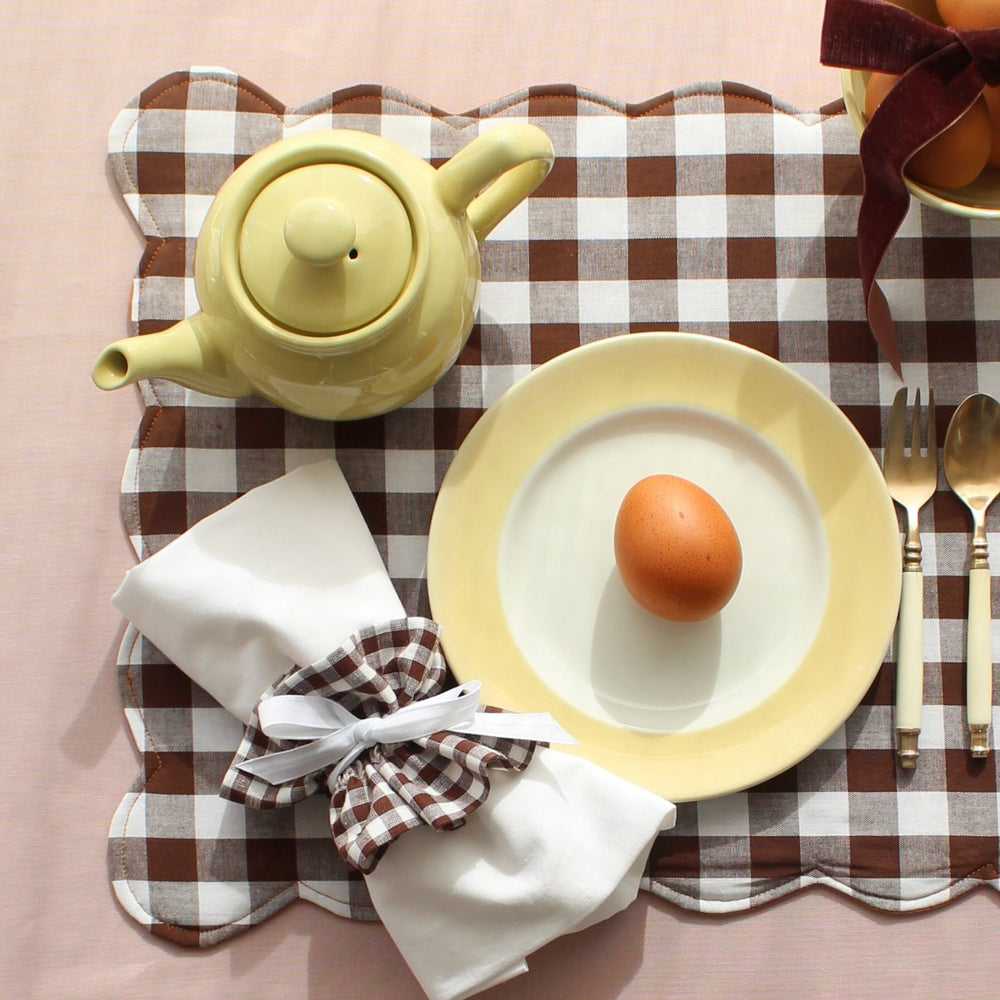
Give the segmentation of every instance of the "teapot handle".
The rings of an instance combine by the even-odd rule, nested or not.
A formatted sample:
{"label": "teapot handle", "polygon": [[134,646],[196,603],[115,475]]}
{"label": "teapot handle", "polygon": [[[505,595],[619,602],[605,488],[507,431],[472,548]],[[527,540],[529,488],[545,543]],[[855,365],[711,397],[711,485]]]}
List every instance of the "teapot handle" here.
{"label": "teapot handle", "polygon": [[554,150],[550,139],[541,129],[527,123],[510,122],[499,125],[482,134],[437,170],[437,181],[439,193],[447,208],[456,214],[466,212],[477,241],[481,241],[514,207],[531,194],[548,174],[554,162]]}

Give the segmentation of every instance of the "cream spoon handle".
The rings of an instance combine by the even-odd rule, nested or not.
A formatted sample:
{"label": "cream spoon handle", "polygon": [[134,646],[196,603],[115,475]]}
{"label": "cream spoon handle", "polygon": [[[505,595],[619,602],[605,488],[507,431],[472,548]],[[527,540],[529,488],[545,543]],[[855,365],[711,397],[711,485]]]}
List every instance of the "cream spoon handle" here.
{"label": "cream spoon handle", "polygon": [[974,757],[986,757],[989,752],[989,728],[992,716],[991,591],[991,577],[984,546],[974,549],[973,563],[969,576],[969,598],[967,632],[966,707],[971,739],[971,752]]}

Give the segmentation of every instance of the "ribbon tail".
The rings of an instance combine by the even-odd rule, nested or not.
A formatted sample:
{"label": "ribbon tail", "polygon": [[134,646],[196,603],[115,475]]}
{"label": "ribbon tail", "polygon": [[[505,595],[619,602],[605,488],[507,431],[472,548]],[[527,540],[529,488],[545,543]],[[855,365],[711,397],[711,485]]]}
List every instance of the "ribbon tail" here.
{"label": "ribbon tail", "polygon": [[895,373],[902,379],[901,362],[897,332],[888,303],[883,292],[876,282],[872,281],[868,289],[866,301],[866,310],[869,327],[876,341],[882,349]]}
{"label": "ribbon tail", "polygon": [[472,720],[464,724],[452,727],[452,731],[475,735],[567,745],[578,745],[578,741],[547,713],[477,712]]}
{"label": "ribbon tail", "polygon": [[340,731],[287,750],[269,753],[237,763],[235,769],[261,779],[272,785],[278,785],[313,773],[340,761],[355,748],[354,742],[346,731]]}
{"label": "ribbon tail", "polygon": [[887,300],[876,282],[876,276],[891,242],[903,221],[909,208],[910,196],[904,180],[904,166],[916,152],[943,131],[967,110],[983,90],[983,79],[972,64],[967,50],[957,41],[928,57],[904,74],[885,98],[861,136],[860,149],[864,186],[858,221],[858,249],[867,320],[874,336],[897,374],[901,376],[901,363],[896,329]]}

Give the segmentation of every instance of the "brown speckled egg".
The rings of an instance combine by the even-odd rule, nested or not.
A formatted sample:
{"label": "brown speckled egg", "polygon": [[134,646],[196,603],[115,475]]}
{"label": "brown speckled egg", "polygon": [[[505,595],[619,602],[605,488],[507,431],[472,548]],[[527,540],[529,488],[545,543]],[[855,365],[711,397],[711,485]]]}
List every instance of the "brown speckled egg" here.
{"label": "brown speckled egg", "polygon": [[[977,178],[987,164],[993,139],[991,119],[985,98],[981,95],[954,123],[917,151],[906,163],[905,174],[913,180],[931,187],[950,190],[963,187]],[[895,75],[873,72],[868,82],[865,95],[865,115],[870,119],[899,78]]]}
{"label": "brown speckled egg", "polygon": [[992,142],[990,151],[987,161],[987,167],[1000,167],[1000,86],[986,86],[983,92],[983,97],[986,102],[991,124],[992,136]]}
{"label": "brown speckled egg", "polygon": [[628,593],[645,609],[670,621],[693,622],[707,619],[722,609],[734,594],[742,572],[742,550],[735,528],[724,510],[710,494],[690,481],[671,475],[652,475],[633,485],[621,503],[614,528],[614,552],[619,573]]}
{"label": "brown speckled egg", "polygon": [[972,30],[982,30],[1000,27],[1000,0],[937,0],[937,9],[944,24],[957,28]]}

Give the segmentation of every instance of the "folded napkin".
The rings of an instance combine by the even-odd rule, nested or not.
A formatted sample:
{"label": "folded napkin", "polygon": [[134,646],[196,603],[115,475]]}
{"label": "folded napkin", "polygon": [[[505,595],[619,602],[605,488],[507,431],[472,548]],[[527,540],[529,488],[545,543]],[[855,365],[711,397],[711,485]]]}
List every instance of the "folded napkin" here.
{"label": "folded napkin", "polygon": [[331,459],[301,467],[252,491],[198,523],[154,555],[130,570],[111,601],[130,622],[175,664],[241,721],[247,722],[262,692],[296,664],[310,664],[327,654],[352,633],[371,623],[404,617],[404,611],[362,515],[337,463]]}
{"label": "folded napkin", "polygon": [[553,749],[539,748],[525,771],[496,773],[488,799],[458,832],[441,834],[426,826],[410,831],[393,845],[366,881],[374,907],[430,1000],[460,1000],[528,971],[527,956],[558,937],[588,927],[624,909],[636,898],[649,849],[659,830],[673,826],[676,808],[665,800],[619,778],[588,761]]}
{"label": "folded napkin", "polygon": [[[543,748],[490,770],[489,793],[461,825],[423,823],[394,838],[365,877],[377,914],[431,1000],[459,1000],[526,971],[526,956],[562,934],[584,928],[626,907],[637,894],[648,851],[658,832],[674,825],[674,805],[582,759]],[[341,660],[330,651],[358,644],[355,633],[375,639],[381,632],[399,631],[404,612],[361,514],[335,462],[330,459],[295,471],[253,491],[198,524],[128,573],[113,602],[151,642],[254,732],[261,706],[286,682],[323,674],[324,683],[335,688],[350,669],[328,670]],[[395,753],[399,744],[387,744],[351,761],[356,770]],[[297,798],[289,795],[248,795],[249,805],[280,806]],[[381,771],[403,798],[411,792],[397,772]],[[319,790],[321,783],[301,778],[301,786]],[[447,737],[427,741],[440,750]],[[303,671],[297,664],[315,664],[315,671]],[[395,699],[407,685],[397,681]]]}

